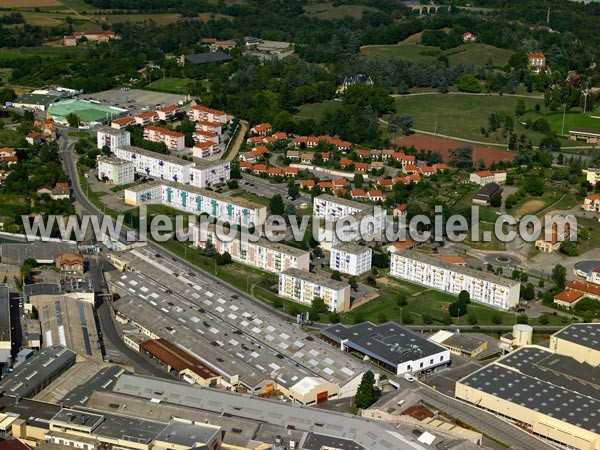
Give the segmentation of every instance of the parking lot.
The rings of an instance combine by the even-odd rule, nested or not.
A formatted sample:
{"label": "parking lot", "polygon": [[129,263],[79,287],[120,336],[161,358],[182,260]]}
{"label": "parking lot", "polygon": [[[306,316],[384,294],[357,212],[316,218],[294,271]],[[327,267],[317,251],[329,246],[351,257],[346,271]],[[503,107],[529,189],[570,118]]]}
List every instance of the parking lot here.
{"label": "parking lot", "polygon": [[146,109],[153,110],[158,106],[176,104],[181,101],[185,100],[185,96],[180,95],[135,89],[124,90],[118,89],[114,89],[92,94],[82,94],[79,99],[88,100],[96,100],[104,104],[129,109],[132,114],[136,114]]}

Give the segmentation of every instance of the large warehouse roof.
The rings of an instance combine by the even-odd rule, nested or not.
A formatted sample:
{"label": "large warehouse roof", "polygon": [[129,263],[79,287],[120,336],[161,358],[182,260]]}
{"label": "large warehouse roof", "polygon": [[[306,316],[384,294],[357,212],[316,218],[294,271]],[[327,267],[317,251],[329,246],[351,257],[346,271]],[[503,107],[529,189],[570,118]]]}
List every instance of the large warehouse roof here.
{"label": "large warehouse roof", "polygon": [[553,336],[584,346],[589,347],[595,350],[600,350],[600,323],[582,323],[580,324],[572,324],[557,332]]}
{"label": "large warehouse roof", "polygon": [[596,433],[600,432],[600,391],[598,387],[599,377],[597,369],[568,357],[555,354],[548,349],[535,346],[522,348],[462,379],[459,383],[548,416]]}

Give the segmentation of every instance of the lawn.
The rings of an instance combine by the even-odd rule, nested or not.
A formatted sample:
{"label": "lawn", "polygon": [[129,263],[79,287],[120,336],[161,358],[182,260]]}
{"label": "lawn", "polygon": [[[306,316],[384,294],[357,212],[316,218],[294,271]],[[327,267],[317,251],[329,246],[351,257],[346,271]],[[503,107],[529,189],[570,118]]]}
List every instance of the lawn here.
{"label": "lawn", "polygon": [[[565,119],[564,134],[568,134],[570,129],[574,127],[593,128],[600,129],[600,117],[594,117],[590,115],[579,112],[567,112],[565,115]],[[546,117],[552,128],[556,133],[561,134],[562,130],[563,112],[557,112],[555,113],[547,114]]]}
{"label": "lawn", "polygon": [[167,77],[155,81],[145,86],[145,90],[151,90],[161,92],[177,94],[186,94],[188,90],[188,85],[191,80],[180,78],[175,78]]}
{"label": "lawn", "polygon": [[339,107],[339,102],[332,100],[328,100],[323,102],[305,104],[299,107],[297,112],[296,117],[300,119],[313,119],[318,121],[328,109]]}
{"label": "lawn", "polygon": [[41,47],[31,47],[9,48],[0,48],[0,59],[11,59],[16,57],[20,57],[24,58],[32,56],[39,56],[43,58],[56,58],[68,55],[81,55],[85,54],[86,50],[84,47],[59,47],[43,46]]}
{"label": "lawn", "polygon": [[361,48],[361,53],[369,58],[377,58],[381,59],[394,58],[416,61],[433,60],[442,54],[447,56],[451,66],[455,66],[461,64],[467,64],[477,66],[485,65],[490,58],[495,66],[500,67],[505,66],[513,52],[507,50],[484,44],[468,44],[444,51],[441,51],[438,47],[422,45],[412,40],[393,45],[381,45],[365,46]]}
{"label": "lawn", "polygon": [[[488,128],[490,115],[494,112],[501,112],[514,117],[515,109],[519,98],[515,97],[494,95],[480,95],[453,93],[445,95],[433,93],[429,95],[408,96],[396,98],[396,107],[399,114],[406,113],[412,117],[415,129],[431,132],[435,132],[444,135],[494,144],[506,145],[507,139],[500,131],[491,134],[487,137],[481,133],[481,127]],[[543,137],[542,133],[536,132],[515,121],[515,131],[518,135],[525,134],[536,146]],[[527,109],[534,109],[536,104],[540,104],[544,113],[543,100],[534,98],[523,98]],[[574,141],[563,140],[562,145],[573,145]]]}
{"label": "lawn", "polygon": [[361,19],[364,11],[377,11],[374,8],[360,5],[344,5],[334,6],[333,3],[316,3],[305,5],[303,8],[306,15],[324,20],[338,20],[348,16],[357,19]]}
{"label": "lawn", "polygon": [[9,147],[18,147],[23,144],[24,136],[13,130],[9,129],[0,129],[0,147],[6,146]]}

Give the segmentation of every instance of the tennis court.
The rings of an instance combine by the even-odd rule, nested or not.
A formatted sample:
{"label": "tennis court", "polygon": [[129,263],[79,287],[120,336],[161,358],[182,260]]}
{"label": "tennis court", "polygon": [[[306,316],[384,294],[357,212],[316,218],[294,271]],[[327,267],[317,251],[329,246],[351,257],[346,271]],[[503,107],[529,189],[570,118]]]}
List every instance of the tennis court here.
{"label": "tennis court", "polygon": [[66,118],[69,114],[73,113],[77,115],[81,122],[87,123],[97,121],[106,121],[118,117],[127,110],[100,104],[92,103],[88,101],[78,100],[66,100],[51,105],[48,111],[48,115],[58,122],[67,122]]}

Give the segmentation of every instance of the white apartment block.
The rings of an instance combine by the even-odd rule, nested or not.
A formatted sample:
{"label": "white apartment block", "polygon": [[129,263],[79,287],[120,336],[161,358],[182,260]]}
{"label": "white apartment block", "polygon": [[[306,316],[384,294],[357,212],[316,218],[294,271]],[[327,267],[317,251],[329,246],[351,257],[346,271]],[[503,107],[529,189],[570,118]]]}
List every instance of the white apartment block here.
{"label": "white apartment block", "polygon": [[113,152],[118,158],[133,162],[137,173],[163,180],[175,181],[182,183],[190,183],[190,169],[195,166],[193,162],[183,160],[169,155],[165,155],[143,149],[138,147],[128,146],[116,148]]}
{"label": "white apartment block", "polygon": [[213,142],[200,142],[195,144],[192,150],[193,157],[201,159],[212,155],[220,152],[218,145]]}
{"label": "white apartment block", "polygon": [[[368,205],[354,201],[336,197],[328,194],[324,194],[314,198],[313,203],[313,216],[324,220],[319,229],[318,240],[324,250],[330,251],[332,247],[342,242],[351,242],[366,238],[371,238],[380,235],[385,228],[386,218],[386,211],[382,208]],[[342,219],[351,219],[350,223],[343,220],[339,225],[335,224]]]}
{"label": "white apartment block", "polygon": [[192,231],[194,245],[203,248],[212,244],[218,253],[228,252],[234,261],[260,269],[268,272],[277,273],[293,268],[309,272],[310,260],[310,252],[276,242],[274,242],[262,237],[257,238],[245,233],[237,233],[234,239],[221,239],[215,230],[214,225],[209,224],[205,226],[189,226]]}
{"label": "white apartment block", "polygon": [[97,167],[97,174],[99,179],[116,185],[121,185],[133,183],[135,178],[135,168],[133,162],[113,157],[108,158],[103,158],[98,160]]}
{"label": "white apartment block", "polygon": [[493,182],[500,184],[505,184],[507,177],[507,172],[502,170],[500,171],[487,171],[480,171],[472,173],[471,172],[469,181],[477,184],[483,186]]}
{"label": "white apartment block", "polygon": [[331,248],[330,259],[330,267],[332,270],[336,270],[342,273],[357,276],[367,272],[371,269],[372,257],[372,249],[367,246],[363,246],[353,243],[341,243]]}
{"label": "white apartment block", "polygon": [[470,293],[470,300],[503,310],[508,310],[518,305],[520,296],[520,283],[491,274],[469,268],[446,263],[437,258],[413,251],[395,253],[391,255],[390,270],[390,275],[407,281],[426,286],[455,295],[464,290]]}
{"label": "white apartment block", "polygon": [[169,150],[180,150],[185,148],[185,135],[165,128],[152,125],[148,125],[144,130],[144,139],[158,143],[164,143]]}
{"label": "white apartment block", "polygon": [[210,131],[206,131],[197,129],[192,135],[193,141],[201,143],[208,142],[216,144],[220,143],[220,135],[214,132]]}
{"label": "white apartment block", "polygon": [[211,161],[205,160],[195,161],[195,166],[191,168],[189,172],[190,178],[190,184],[199,188],[203,188],[225,182],[230,179],[230,173],[231,165],[230,161],[224,160],[217,160]]}
{"label": "white apartment block", "polygon": [[311,305],[313,300],[318,297],[323,299],[328,308],[332,312],[348,310],[350,305],[350,286],[343,282],[329,279],[310,272],[304,271],[297,269],[289,269],[279,274],[279,288],[278,292],[279,296],[307,305]]}
{"label": "white apartment block", "polygon": [[109,147],[111,151],[114,151],[116,148],[130,145],[130,134],[128,131],[116,129],[111,127],[100,127],[97,132],[97,148],[101,149],[105,146]]}
{"label": "white apartment block", "polygon": [[192,214],[199,215],[203,213],[216,218],[229,221],[244,228],[259,227],[263,225],[267,216],[267,208],[242,198],[236,198],[188,185],[164,180],[154,180],[156,181],[138,185],[124,191],[124,200],[126,204],[137,206],[144,204],[159,204]]}
{"label": "white apartment block", "polygon": [[225,112],[214,109],[209,108],[201,105],[191,106],[188,113],[190,120],[195,121],[202,121],[200,120],[211,122],[227,123],[227,115]]}
{"label": "white apartment block", "polygon": [[220,122],[213,122],[205,120],[200,120],[196,122],[196,130],[198,130],[210,132],[220,135],[222,134],[222,126]]}

